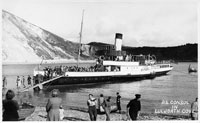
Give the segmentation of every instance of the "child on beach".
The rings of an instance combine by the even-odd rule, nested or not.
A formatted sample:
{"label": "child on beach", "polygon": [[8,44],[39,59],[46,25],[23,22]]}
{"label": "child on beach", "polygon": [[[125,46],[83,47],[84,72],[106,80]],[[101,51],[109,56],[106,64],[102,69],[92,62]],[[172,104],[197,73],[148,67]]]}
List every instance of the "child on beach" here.
{"label": "child on beach", "polygon": [[121,103],[120,105],[121,101],[120,103],[121,95],[120,97],[119,92],[115,93],[117,94],[116,102],[117,106],[117,111],[118,109],[120,114],[121,112]]}
{"label": "child on beach", "polygon": [[60,114],[60,120],[62,121],[64,117],[64,110],[61,105],[59,110]]}

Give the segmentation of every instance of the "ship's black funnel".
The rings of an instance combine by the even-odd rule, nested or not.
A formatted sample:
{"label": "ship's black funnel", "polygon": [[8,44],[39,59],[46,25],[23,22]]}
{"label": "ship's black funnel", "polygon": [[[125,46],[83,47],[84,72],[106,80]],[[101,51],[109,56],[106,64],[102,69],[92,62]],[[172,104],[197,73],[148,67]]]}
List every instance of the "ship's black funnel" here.
{"label": "ship's black funnel", "polygon": [[115,51],[121,51],[122,43],[122,39],[123,35],[120,33],[116,33],[115,38]]}
{"label": "ship's black funnel", "polygon": [[115,38],[116,39],[122,39],[123,35],[120,33],[116,33]]}

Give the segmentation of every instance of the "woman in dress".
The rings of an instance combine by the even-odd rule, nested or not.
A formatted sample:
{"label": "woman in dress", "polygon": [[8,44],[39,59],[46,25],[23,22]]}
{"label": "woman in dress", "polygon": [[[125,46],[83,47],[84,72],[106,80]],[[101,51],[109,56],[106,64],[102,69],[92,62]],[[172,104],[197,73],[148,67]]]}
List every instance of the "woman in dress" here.
{"label": "woman in dress", "polygon": [[105,111],[106,117],[106,121],[110,121],[110,117],[111,107],[111,97],[109,96],[105,102]]}
{"label": "woman in dress", "polygon": [[47,121],[60,121],[60,112],[59,110],[61,106],[62,99],[58,97],[59,90],[58,89],[54,89],[52,92],[51,98],[49,98],[46,106],[47,116]]}

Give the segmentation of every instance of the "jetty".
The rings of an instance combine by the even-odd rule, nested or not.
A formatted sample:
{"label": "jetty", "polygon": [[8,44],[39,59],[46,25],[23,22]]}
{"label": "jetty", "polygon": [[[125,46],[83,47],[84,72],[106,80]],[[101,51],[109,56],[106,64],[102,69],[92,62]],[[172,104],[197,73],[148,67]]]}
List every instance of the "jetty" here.
{"label": "jetty", "polygon": [[27,88],[23,88],[23,89],[19,91],[22,92],[28,91],[33,89],[33,90],[37,88],[39,88],[39,90],[42,90],[44,85],[45,84],[49,83],[60,78],[64,76],[65,75],[60,75],[62,76],[58,76],[54,78],[47,80],[35,85],[26,87]]}

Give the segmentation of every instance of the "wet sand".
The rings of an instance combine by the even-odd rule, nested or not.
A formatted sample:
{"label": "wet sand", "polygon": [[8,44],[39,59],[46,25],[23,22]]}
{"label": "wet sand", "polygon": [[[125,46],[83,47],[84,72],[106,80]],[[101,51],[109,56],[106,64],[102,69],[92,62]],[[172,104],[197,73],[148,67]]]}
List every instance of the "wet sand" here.
{"label": "wet sand", "polygon": [[[67,109],[65,109],[64,116],[64,121],[90,121],[88,111],[87,113],[87,109],[75,107],[70,107]],[[155,114],[145,113],[141,113],[139,117],[138,116],[138,120],[172,120],[190,120],[190,117],[188,116],[184,116],[178,115],[180,116],[168,115]],[[34,113],[26,118],[25,121],[46,121],[47,114],[45,110],[45,107],[36,107]],[[123,112],[120,114],[116,112],[117,113],[111,113],[110,117],[111,121],[127,121],[127,117],[125,111],[121,111]],[[97,116],[97,121],[105,121],[106,119],[105,113]]]}

